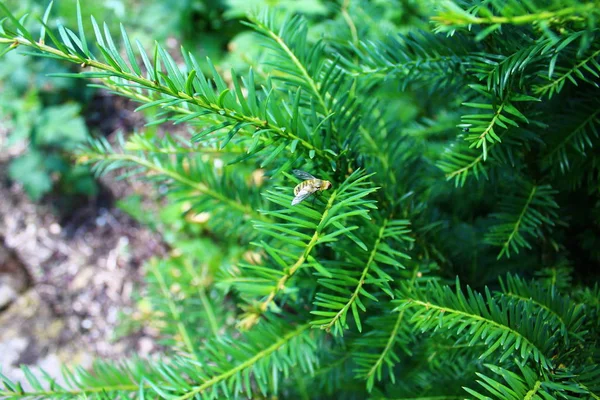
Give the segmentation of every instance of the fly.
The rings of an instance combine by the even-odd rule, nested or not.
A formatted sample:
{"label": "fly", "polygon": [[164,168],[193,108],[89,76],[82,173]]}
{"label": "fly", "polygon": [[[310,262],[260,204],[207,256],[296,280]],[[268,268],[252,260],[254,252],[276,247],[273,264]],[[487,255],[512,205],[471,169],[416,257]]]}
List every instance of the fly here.
{"label": "fly", "polygon": [[303,179],[304,181],[297,185],[294,189],[294,194],[295,196],[291,204],[292,206],[297,204],[301,202],[313,194],[319,191],[323,191],[328,189],[332,187],[331,181],[323,180],[319,179],[306,172],[296,169],[292,171],[295,176],[300,179]]}

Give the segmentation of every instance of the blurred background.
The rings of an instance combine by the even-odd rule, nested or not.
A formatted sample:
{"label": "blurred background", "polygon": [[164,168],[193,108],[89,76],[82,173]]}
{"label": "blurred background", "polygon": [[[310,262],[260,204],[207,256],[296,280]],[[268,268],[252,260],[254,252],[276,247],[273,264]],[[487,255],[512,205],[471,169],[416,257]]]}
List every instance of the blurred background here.
{"label": "blurred background", "polygon": [[[175,239],[180,247],[201,247],[208,263],[219,263],[220,252],[211,241],[202,241],[204,215],[186,215],[184,203],[166,207],[160,199],[165,193],[156,193],[150,186],[131,180],[118,180],[112,175],[97,180],[86,166],[75,166],[71,152],[91,136],[103,136],[113,143],[117,135],[144,132],[189,135],[182,125],[145,125],[156,117],[150,109],[134,112],[136,105],[130,101],[89,85],[87,81],[48,76],[78,70],[78,66],[11,51],[0,59],[0,352],[0,370],[11,379],[20,380],[24,377],[19,365],[39,367],[58,377],[60,364],[89,366],[94,357],[118,359],[131,354],[150,356],[157,353],[161,345],[152,308],[144,300],[143,264],[152,257],[168,254]],[[83,16],[95,15],[118,38],[122,21],[130,37],[150,50],[155,40],[177,54],[181,45],[201,58],[209,56],[222,72],[233,68],[243,74],[251,65],[259,75],[262,70],[260,45],[242,23],[248,11],[268,6],[303,15],[310,19],[311,33],[336,38],[336,31],[350,29],[344,18],[350,13],[363,21],[363,39],[383,37],[389,32],[424,24],[425,19],[416,2],[379,0],[364,2],[313,0],[180,0],[175,2],[158,0],[81,1]],[[77,27],[75,0],[55,1],[50,24]],[[9,0],[4,3],[17,15],[42,16],[48,1]],[[407,119],[417,112],[407,101],[401,109]]]}

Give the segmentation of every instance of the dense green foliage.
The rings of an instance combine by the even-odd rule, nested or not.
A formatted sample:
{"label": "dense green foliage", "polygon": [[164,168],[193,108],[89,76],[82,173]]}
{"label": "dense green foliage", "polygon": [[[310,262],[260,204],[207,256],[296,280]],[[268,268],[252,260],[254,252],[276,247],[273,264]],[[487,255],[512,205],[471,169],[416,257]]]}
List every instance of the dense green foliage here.
{"label": "dense green foliage", "polygon": [[[600,291],[594,269],[600,260],[600,223],[598,137],[600,122],[600,32],[594,25],[600,14],[599,1],[454,1],[397,3],[396,8],[377,2],[346,1],[330,5],[328,20],[309,24],[305,18],[264,8],[244,21],[255,33],[246,43],[251,68],[229,72],[184,50],[172,55],[157,43],[149,53],[122,29],[117,38],[92,17],[93,36],[86,34],[87,20],[78,15],[76,28],[42,29],[41,37],[0,3],[6,16],[0,36],[6,51],[20,49],[82,66],[73,75],[140,103],[139,110],[157,109],[149,125],[186,124],[188,135],[158,135],[151,129],[121,138],[116,145],[99,137],[77,151],[78,162],[92,165],[97,174],[123,169],[128,179],[152,180],[170,205],[158,219],[144,214],[133,199],[123,204],[132,214],[162,232],[174,250],[169,258],[148,263],[148,285],[143,294],[154,313],[145,321],[161,328],[170,351],[163,360],[97,364],[91,371],[66,371],[67,386],[30,379],[31,392],[5,379],[0,395],[9,398],[267,398],[366,398],[421,399],[490,398],[505,399],[600,398]],[[292,206],[295,167],[332,182],[334,187],[296,206]]]}

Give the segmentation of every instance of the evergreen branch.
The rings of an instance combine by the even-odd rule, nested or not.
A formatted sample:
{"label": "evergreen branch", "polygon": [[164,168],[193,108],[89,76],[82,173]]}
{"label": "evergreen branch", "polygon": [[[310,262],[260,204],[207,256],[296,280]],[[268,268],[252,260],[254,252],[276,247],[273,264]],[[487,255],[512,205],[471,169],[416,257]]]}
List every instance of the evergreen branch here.
{"label": "evergreen branch", "polygon": [[[279,28],[275,28],[272,14],[268,11],[257,16],[253,16],[249,25],[267,39],[266,46],[273,51],[273,61],[268,62],[275,68],[274,79],[281,81],[296,94],[295,103],[304,110],[303,123],[311,127],[313,143],[326,148],[333,148],[333,144],[337,142],[338,149],[348,147],[347,138],[352,136],[355,129],[353,125],[359,125],[354,81],[346,79],[336,60],[328,60],[324,42],[320,40],[308,46],[308,32],[306,20],[298,16],[286,18]],[[321,131],[322,135],[315,135]],[[338,137],[340,133],[345,137]]]}
{"label": "evergreen branch", "polygon": [[[369,146],[369,153],[374,154],[378,159],[381,164],[384,171],[389,171],[388,177],[390,183],[393,187],[397,187],[397,177],[395,172],[393,168],[391,168],[392,162],[391,155],[389,151],[381,151],[382,147],[381,142],[377,141],[372,135],[371,131],[362,126],[359,128],[363,142]],[[382,126],[382,131],[387,133],[385,127],[386,126]]]}
{"label": "evergreen branch", "polygon": [[345,318],[345,316],[350,307],[354,304],[365,282],[368,273],[377,253],[378,247],[384,235],[385,230],[389,221],[387,219],[382,222],[378,235],[371,251],[369,257],[360,277],[357,285],[354,291],[348,300],[344,305],[331,320],[329,323],[320,325],[321,328],[328,331],[338,322],[340,318]]}
{"label": "evergreen branch", "polygon": [[[498,5],[493,8],[501,12],[505,12],[505,15],[493,15],[491,11],[484,5],[476,8],[482,16],[478,16],[470,13],[461,8],[452,1],[445,1],[440,4],[441,12],[430,19],[439,23],[438,29],[447,29],[461,27],[466,27],[470,25],[489,25],[494,26],[496,30],[501,26],[506,24],[515,25],[525,25],[532,24],[539,25],[552,23],[557,24],[563,23],[570,20],[583,18],[595,13],[600,7],[600,3],[593,1],[589,3],[582,4],[572,3],[568,6],[555,5],[556,9],[552,10],[542,10],[531,12],[526,7],[535,8],[534,3],[530,2],[520,8],[521,15],[515,14],[515,9],[512,7],[505,7],[505,3],[500,1],[494,2]],[[491,29],[488,34],[494,31]]]}
{"label": "evergreen branch", "polygon": [[[264,313],[279,292],[285,289],[286,282],[290,279],[299,268],[304,264],[314,247],[318,244],[321,237],[321,230],[317,228],[307,244],[303,252],[293,265],[291,265],[277,283],[274,289],[268,294],[266,299],[260,303],[259,307],[260,311]],[[339,191],[334,191],[334,192],[329,199],[320,219],[319,224],[320,227],[327,218],[330,210],[332,208],[337,195]]]}
{"label": "evergreen branch", "polygon": [[[264,23],[258,18],[253,18],[252,21],[257,31],[262,33],[267,37],[274,41],[285,54],[297,69],[309,88],[311,93],[317,100],[322,110],[324,116],[330,115],[331,111],[327,106],[325,100],[320,91],[317,83],[306,67],[291,47],[287,44],[285,39],[274,31],[271,27]],[[296,19],[289,22],[290,26],[295,26],[300,23],[297,16]],[[284,22],[281,31],[286,31],[287,22]],[[268,20],[267,15],[263,18]],[[302,29],[297,27],[298,30]]]}
{"label": "evergreen branch", "polygon": [[290,342],[290,340],[296,338],[309,328],[311,326],[307,324],[298,327],[298,328],[286,334],[276,341],[273,344],[257,353],[252,357],[246,360],[235,367],[206,381],[201,385],[194,387],[186,393],[180,396],[172,398],[174,400],[183,400],[193,398],[209,388],[219,385],[221,382],[230,378],[244,370],[249,368],[258,362],[264,359],[279,350]]}
{"label": "evergreen branch", "polygon": [[[78,399],[82,396],[111,393],[116,393],[129,392],[133,393],[139,390],[139,386],[134,384],[112,385],[108,385],[100,387],[86,387],[79,390],[71,390],[55,387],[48,390],[38,390],[26,391],[22,388],[11,382],[4,375],[0,374],[0,379],[8,390],[4,391],[0,390],[0,398],[5,399],[42,399],[55,398],[66,399],[70,398],[74,399]],[[13,385],[15,390],[10,390]]]}
{"label": "evergreen branch", "polygon": [[[483,153],[481,153],[471,161],[467,164],[457,169],[450,171],[445,174],[447,180],[452,180],[450,179],[456,178],[455,182],[457,186],[463,186],[469,171],[472,169],[477,170],[476,168],[483,159]],[[499,142],[495,142],[490,146],[494,146]],[[481,171],[485,171],[483,168]],[[492,149],[490,147],[488,150]],[[477,175],[477,171],[475,174]]]}
{"label": "evergreen branch", "polygon": [[[342,335],[345,328],[348,311],[352,310],[352,315],[359,331],[363,331],[359,311],[359,309],[366,313],[366,307],[361,300],[360,296],[376,301],[376,298],[365,289],[365,284],[370,284],[380,289],[388,295],[393,296],[389,283],[394,279],[382,268],[389,265],[395,269],[404,267],[399,260],[411,258],[409,256],[395,249],[400,242],[414,240],[408,236],[409,231],[408,226],[409,222],[405,220],[391,220],[387,219],[373,227],[377,233],[374,242],[366,260],[356,255],[348,255],[349,264],[346,268],[338,267],[337,263],[331,263],[333,268],[329,268],[330,276],[320,278],[318,282],[327,289],[332,290],[336,294],[330,294],[321,292],[317,294],[314,304],[327,310],[310,311],[321,318],[311,323],[328,331],[334,328],[334,333]],[[359,265],[364,269],[360,272]]]}
{"label": "evergreen branch", "polygon": [[[44,390],[40,380],[26,370],[26,376],[34,390],[27,392],[1,375],[0,379],[6,390],[0,392],[3,397],[14,398],[79,398],[85,394],[115,398],[129,398],[133,393],[144,394],[152,398],[185,399],[196,398],[200,395],[216,398],[230,398],[244,391],[252,398],[252,391],[257,387],[266,396],[269,390],[276,394],[278,390],[279,369],[299,368],[306,373],[313,370],[316,362],[314,351],[316,344],[306,333],[310,325],[298,326],[290,332],[274,321],[267,330],[261,330],[246,337],[247,343],[241,342],[242,338],[238,338],[234,341],[223,336],[210,344],[202,352],[202,365],[187,358],[173,357],[169,364],[163,362],[152,364],[147,361],[131,363],[120,366],[96,362],[89,372],[81,368],[76,369],[74,373],[64,369],[65,380],[70,387],[83,390],[70,390],[60,386],[54,380],[50,381],[50,389]],[[51,380],[49,376],[45,373],[45,378]],[[202,382],[195,385],[189,382]]]}
{"label": "evergreen branch", "polygon": [[335,370],[339,367],[344,365],[351,357],[353,355],[349,352],[345,352],[343,356],[337,357],[333,362],[322,367],[315,371],[314,377],[326,374],[333,370]]}
{"label": "evergreen branch", "polygon": [[584,390],[585,390],[585,393],[590,395],[595,400],[600,400],[600,393],[597,394],[592,391],[585,385],[579,382],[577,382],[580,387]]}
{"label": "evergreen branch", "polygon": [[[474,313],[470,313],[450,308],[443,306],[439,306],[426,301],[417,300],[413,298],[408,297],[402,300],[409,302],[409,306],[417,306],[429,311],[428,314],[447,315],[454,315],[464,319],[464,321],[470,320],[474,320],[474,322],[469,322],[476,326],[483,324],[487,324],[494,328],[501,330],[509,335],[513,335],[519,338],[518,341],[522,342],[524,348],[533,348],[535,352],[539,354],[536,358],[539,357],[545,368],[549,368],[551,364],[550,360],[544,356],[542,352],[530,341],[516,330],[506,326],[488,318],[483,317]],[[499,345],[505,345],[503,341],[494,342],[494,347],[499,347]],[[419,321],[418,325],[423,326],[425,322]],[[473,334],[473,330],[471,330],[468,334]]]}
{"label": "evergreen branch", "polygon": [[398,310],[408,307],[417,308],[411,319],[417,329],[425,330],[437,330],[444,325],[470,337],[469,346],[481,341],[490,347],[479,358],[487,358],[492,352],[502,349],[501,361],[518,352],[524,363],[531,357],[546,370],[552,369],[552,361],[547,355],[555,341],[553,337],[558,328],[539,313],[535,319],[528,316],[531,314],[530,305],[523,303],[513,303],[504,298],[496,301],[486,288],[485,298],[467,287],[467,297],[462,293],[457,279],[456,294],[447,286],[442,286],[438,283],[429,281],[424,289],[420,288],[413,290],[405,285],[401,288]]}
{"label": "evergreen branch", "polygon": [[464,400],[464,396],[439,395],[430,396],[424,395],[425,396],[407,397],[395,397],[391,398],[383,397],[373,397],[372,400]]}
{"label": "evergreen branch", "polygon": [[396,340],[399,329],[404,317],[406,310],[402,310],[398,313],[398,317],[397,317],[391,332],[385,346],[379,355],[376,360],[368,371],[366,375],[367,378],[374,376],[377,371],[381,369],[382,364],[392,349],[394,344]]}
{"label": "evergreen branch", "polygon": [[[212,306],[209,300],[204,286],[199,286],[198,291],[198,295],[202,304],[202,306],[207,317],[212,333],[215,337],[219,337],[219,325]],[[192,276],[194,281],[201,281],[200,277],[196,271],[187,259],[183,261],[186,269],[188,273]]]}
{"label": "evergreen branch", "polygon": [[[522,25],[536,23],[546,20],[559,19],[567,16],[584,14],[590,11],[597,9],[598,3],[592,3],[575,7],[571,7],[555,11],[546,11],[538,13],[529,14],[510,17],[494,16],[465,18],[463,21],[455,20],[454,24],[462,25],[475,24],[505,24]],[[451,20],[447,16],[432,17],[432,20],[439,21],[447,25],[452,24]]]}
{"label": "evergreen branch", "polygon": [[493,167],[508,165],[515,166],[523,148],[527,149],[529,141],[539,141],[540,139],[534,132],[523,128],[509,127],[498,135],[500,140],[489,144],[487,148],[488,159],[484,160],[483,153],[476,151],[465,144],[463,138],[459,135],[457,141],[453,142],[446,148],[441,157],[435,164],[445,173],[446,180],[454,179],[455,187],[461,187],[465,185],[467,179],[471,174],[478,180],[482,175],[485,179],[489,179],[489,170]]}
{"label": "evergreen branch", "polygon": [[[219,90],[216,94],[200,71],[198,64],[191,54],[184,54],[189,73],[186,82],[182,73],[164,50],[157,44],[155,65],[151,65],[146,55],[142,52],[142,57],[147,65],[149,76],[145,77],[138,68],[130,68],[121,57],[116,48],[105,48],[102,36],[97,32],[97,44],[107,62],[102,63],[88,51],[81,53],[69,43],[62,43],[52,35],[56,48],[34,40],[30,33],[22,28],[19,34],[4,30],[0,36],[0,43],[10,43],[16,46],[31,47],[43,54],[94,69],[95,71],[76,74],[67,74],[68,76],[86,78],[96,78],[107,82],[111,77],[134,83],[135,87],[166,96],[148,105],[160,105],[166,103],[186,103],[192,107],[197,107],[221,118],[232,121],[236,126],[233,134],[239,132],[242,124],[252,126],[264,133],[273,133],[280,138],[299,144],[312,154],[333,161],[332,153],[324,151],[293,132],[290,126],[280,126],[270,120],[269,115],[272,111],[275,118],[283,123],[281,111],[272,109],[274,105],[269,100],[269,96],[264,102],[267,107],[259,108],[254,88],[249,88],[250,97],[246,99],[241,97],[242,92],[237,81],[233,81],[236,97],[225,85],[223,79],[214,72],[216,85]],[[159,72],[161,59],[167,70],[166,74]],[[128,85],[113,80],[111,84],[123,87]],[[12,19],[17,20],[6,9],[5,11]],[[112,44],[112,38],[107,35],[106,40]],[[253,85],[253,76],[248,80]],[[194,139],[201,139],[202,133]]]}
{"label": "evergreen branch", "polygon": [[[219,279],[219,285],[227,287],[233,285],[245,294],[251,303],[239,323],[239,327],[250,328],[257,323],[261,315],[271,308],[277,310],[274,300],[278,294],[286,291],[288,282],[302,266],[308,265],[316,269],[319,274],[332,277],[320,260],[315,259],[311,254],[317,245],[337,241],[340,236],[345,236],[363,248],[366,246],[351,231],[358,227],[344,223],[345,219],[358,217],[367,218],[370,209],[375,208],[374,201],[363,199],[376,190],[367,179],[373,174],[368,175],[358,169],[350,175],[331,195],[320,213],[308,207],[303,203],[290,207],[292,197],[275,192],[268,192],[265,197],[272,202],[286,208],[265,212],[267,216],[272,216],[285,223],[266,223],[260,222],[255,224],[256,230],[272,238],[271,242],[262,241],[255,244],[261,248],[270,256],[265,266],[250,265],[242,265],[249,275],[238,277],[227,277]],[[251,300],[258,294],[263,298],[259,303]],[[289,215],[293,211],[298,216]]]}
{"label": "evergreen branch", "polygon": [[584,117],[582,121],[577,121],[575,126],[569,127],[568,134],[561,133],[559,140],[555,143],[551,143],[552,147],[543,156],[544,161],[547,165],[551,165],[557,160],[559,164],[561,172],[564,173],[571,168],[570,158],[567,150],[569,144],[580,154],[585,155],[586,148],[593,146],[591,136],[598,136],[598,126],[600,126],[600,108],[597,103],[592,105],[597,109],[577,108],[564,117],[568,121],[580,116]]}
{"label": "evergreen branch", "polygon": [[519,228],[528,209],[535,195],[538,186],[533,186],[529,195],[522,209],[522,210],[514,224],[512,229],[509,234],[506,240],[502,245],[502,249],[500,254],[506,252],[508,247],[512,241],[519,231]]}
{"label": "evergreen branch", "polygon": [[189,354],[194,358],[196,362],[200,363],[195,347],[192,343],[190,336],[185,326],[181,315],[173,298],[171,293],[167,287],[164,278],[158,268],[156,260],[150,262],[150,270],[158,282],[163,297],[167,302],[170,313],[172,318],[176,324],[178,332],[182,339]]}
{"label": "evergreen branch", "polygon": [[[375,377],[379,381],[381,378],[383,363],[387,363],[391,372],[393,364],[392,361],[394,356],[393,351],[394,345],[398,339],[399,330],[406,313],[407,309],[403,309],[398,312],[398,315],[391,331],[388,336],[388,339],[383,349],[379,354],[368,370],[360,376],[367,378],[367,390],[371,392],[375,381]],[[415,283],[419,273],[419,269],[415,268],[413,271],[409,286],[413,286]]]}
{"label": "evergreen branch", "polygon": [[[597,364],[585,365],[575,365],[572,371],[564,373],[557,372],[553,377],[557,380],[563,379],[567,382],[560,382],[565,386],[570,387],[573,392],[587,395],[596,400],[600,400],[600,374],[600,369],[599,371],[600,364],[596,363]],[[580,389],[578,390],[572,390],[574,389]]]}
{"label": "evergreen branch", "polygon": [[466,53],[466,49],[460,46],[462,38],[456,36],[453,40],[437,35],[422,32],[388,38],[385,42],[366,42],[353,47],[353,52],[358,61],[345,58],[340,58],[347,74],[352,77],[362,78],[373,81],[387,80],[391,78],[400,80],[401,87],[405,90],[411,82],[429,82],[432,86],[431,90],[453,85],[462,78],[471,59]]}
{"label": "evergreen branch", "polygon": [[[424,71],[417,69],[418,66],[423,68],[424,60],[414,60],[403,62],[395,63],[392,65],[388,65],[377,67],[371,67],[363,66],[357,71],[349,73],[354,77],[367,76],[383,78],[389,78],[390,74],[397,74],[406,77],[413,73],[422,72]],[[435,57],[425,60],[427,69],[438,63],[441,65],[441,69],[448,66],[446,65],[451,62],[453,66],[456,62],[456,58],[452,56],[442,56],[438,57]]]}
{"label": "evergreen branch", "polygon": [[299,392],[301,400],[310,400],[309,394],[308,393],[308,389],[305,382],[303,374],[299,370],[295,369],[292,372],[295,379],[296,387],[298,392]]}
{"label": "evergreen branch", "polygon": [[359,39],[357,30],[356,25],[352,19],[348,11],[350,4],[350,0],[344,0],[340,11],[350,30],[353,44],[356,45],[359,43]]}
{"label": "evergreen branch", "polygon": [[463,387],[467,392],[479,399],[493,399],[504,400],[508,397],[516,399],[533,399],[537,398],[541,399],[568,398],[579,398],[583,395],[590,395],[591,393],[584,387],[576,383],[566,380],[560,381],[556,381],[544,375],[539,375],[527,366],[518,365],[519,369],[518,373],[509,370],[492,364],[485,364],[486,367],[495,374],[500,376],[505,383],[502,383],[496,379],[487,375],[480,373],[476,373],[480,379],[477,381],[486,391],[491,397],[482,394],[468,387]]}
{"label": "evergreen branch", "polygon": [[416,341],[411,347],[414,351],[409,359],[400,360],[403,370],[402,379],[398,382],[390,375],[392,382],[396,383],[389,391],[387,398],[395,399],[416,398],[437,398],[441,396],[453,398],[463,392],[462,386],[471,382],[479,368],[479,363],[474,361],[472,351],[456,350],[451,348],[442,353],[437,354],[437,349],[430,353],[430,347],[437,348],[436,344],[441,340],[440,335],[434,335],[435,339],[426,337]]}
{"label": "evergreen branch", "polygon": [[96,360],[89,369],[77,368],[71,370],[67,368],[61,368],[64,384],[57,383],[55,377],[51,377],[46,371],[40,370],[40,374],[35,374],[26,366],[21,367],[27,381],[32,389],[26,391],[20,383],[15,383],[0,373],[0,386],[6,390],[0,390],[0,398],[7,399],[45,399],[54,398],[63,400],[70,399],[80,399],[88,396],[99,399],[103,399],[108,397],[115,398],[129,398],[132,394],[150,390],[150,385],[143,382],[145,376],[153,376],[156,382],[163,378],[157,372],[157,364],[143,363],[138,360],[133,360],[126,363],[108,363]]}
{"label": "evergreen branch", "polygon": [[256,219],[267,221],[268,218],[246,205],[242,204],[215,191],[210,188],[205,184],[190,179],[184,175],[162,165],[141,157],[130,154],[120,153],[114,153],[102,154],[81,152],[78,156],[78,163],[121,163],[125,162],[135,164],[143,167],[157,174],[165,176],[192,189],[200,193],[210,197],[244,214]]}
{"label": "evergreen branch", "polygon": [[520,247],[531,248],[526,236],[537,238],[542,236],[542,227],[550,228],[555,225],[554,219],[559,218],[555,210],[559,207],[553,199],[555,191],[548,185],[523,185],[517,194],[504,196],[500,206],[501,211],[493,215],[499,223],[491,227],[484,238],[487,243],[501,247],[498,259],[505,255],[509,258],[511,250],[518,254]]}
{"label": "evergreen branch", "polygon": [[[126,97],[144,105],[138,108],[138,110],[146,108],[148,104],[156,104],[166,112],[170,112],[175,115],[169,119],[174,120],[174,124],[185,123],[197,125],[199,119],[204,120],[200,123],[204,126],[209,125],[218,125],[219,123],[214,115],[202,115],[205,113],[192,109],[188,106],[177,105],[172,102],[166,102],[154,93],[150,92],[144,94],[139,91],[127,86],[114,85],[110,80],[101,80],[101,85],[90,85],[106,89],[117,95]],[[140,150],[164,154],[201,153],[211,155],[238,155],[236,161],[248,158],[248,156],[258,152],[249,149],[235,148],[230,144],[227,146],[227,150],[223,150],[223,143],[229,142],[229,135],[226,135],[228,139],[224,139],[218,149],[207,147],[196,148],[190,147],[183,148],[179,146],[175,146],[173,141],[168,136],[158,144],[152,143],[146,138],[139,136],[130,136],[127,143],[127,150]],[[259,150],[271,144],[269,139],[263,135],[252,134],[252,138],[255,143],[253,147]],[[207,118],[212,116],[214,120],[207,121]],[[213,134],[212,141],[217,141]],[[206,128],[205,130],[210,130],[213,128]]]}
{"label": "evergreen branch", "polygon": [[494,104],[497,100],[495,96],[484,86],[479,84],[472,84],[468,86],[484,97],[485,102],[466,102],[462,104],[468,107],[474,108],[482,112],[476,114],[464,115],[461,118],[462,123],[460,126],[468,130],[469,133],[465,135],[465,140],[471,143],[469,147],[482,148],[483,161],[487,161],[488,151],[488,145],[497,142],[501,142],[501,138],[495,131],[499,127],[505,130],[509,130],[509,125],[513,127],[520,127],[517,121],[529,124],[532,122],[520,111],[513,104],[514,102],[529,101],[538,101],[538,99],[530,96],[513,93],[509,93],[504,97],[499,105]]}
{"label": "evergreen branch", "polygon": [[[228,316],[234,314],[227,311],[227,302],[220,293],[212,293],[215,297],[212,301],[207,295],[203,286],[206,279],[202,279],[190,264],[198,265],[202,262],[211,263],[207,249],[211,245],[205,241],[187,243],[180,240],[173,252],[174,256],[164,259],[152,259],[146,265],[147,272],[146,277],[147,284],[144,290],[144,298],[148,299],[152,312],[148,314],[148,318],[141,319],[138,323],[145,325],[149,322],[162,333],[164,343],[173,348],[182,348],[184,357],[188,357],[190,367],[198,373],[205,372],[206,365],[203,363],[202,346],[212,333],[216,337],[222,337],[228,331],[224,328]],[[214,313],[214,307],[219,307],[220,312],[218,316]],[[203,252],[201,262],[199,256],[199,250]],[[219,327],[223,328],[219,334]]]}
{"label": "evergreen branch", "polygon": [[[500,141],[499,137],[495,134],[494,130],[494,126],[498,123],[499,118],[508,99],[504,99],[500,105],[495,109],[491,119],[483,128],[483,132],[478,135],[469,135],[466,139],[469,140],[470,138],[469,136],[478,136],[476,141],[473,142],[471,146],[482,147],[483,151],[482,155],[485,162],[487,155],[487,142],[489,141],[493,143],[495,138],[496,141]],[[477,108],[488,108],[481,105],[476,105],[471,103],[465,105],[477,106]],[[465,119],[463,117],[463,122]]]}
{"label": "evergreen branch", "polygon": [[222,156],[230,156],[244,154],[247,152],[242,148],[231,148],[231,146],[226,150],[209,147],[192,147],[188,145],[184,145],[177,142],[175,138],[167,133],[162,139],[154,138],[150,138],[144,135],[134,133],[128,137],[123,150],[134,152],[139,151],[149,153],[171,155],[191,154],[196,153],[213,157]]}
{"label": "evergreen branch", "polygon": [[534,87],[533,90],[536,95],[546,95],[547,93],[550,99],[555,94],[559,93],[568,79],[570,81],[577,86],[577,81],[574,76],[575,75],[584,82],[587,82],[597,87],[599,85],[593,80],[585,77],[585,75],[580,70],[585,69],[597,79],[600,77],[600,64],[596,60],[600,55],[600,49],[598,49],[563,73],[557,78],[543,85]]}
{"label": "evergreen branch", "polygon": [[[451,143],[444,152],[440,160],[435,164],[444,172],[447,181],[454,179],[456,187],[463,187],[471,171],[477,179],[482,175],[487,178],[488,176],[486,168],[483,164],[484,158],[484,154],[474,150],[465,146],[460,143]],[[495,141],[489,145],[487,149],[488,153],[493,154],[495,148],[501,141]],[[508,131],[504,131],[499,136],[502,140]]]}
{"label": "evergreen branch", "polygon": [[316,397],[314,393],[318,393],[322,397],[328,398],[335,397],[337,398],[344,397],[341,392],[362,398],[368,398],[367,394],[361,386],[358,381],[354,380],[345,383],[342,377],[347,376],[351,376],[351,353],[345,345],[339,346],[335,345],[329,350],[323,353],[323,357],[320,360],[320,364],[319,368],[315,370],[313,374],[304,376],[304,379],[307,384],[313,383],[314,390],[312,398]]}
{"label": "evergreen branch", "polygon": [[480,82],[486,82],[488,92],[493,93],[500,97],[505,97],[512,91],[528,91],[528,84],[533,75],[529,70],[539,69],[538,65],[545,65],[541,62],[547,62],[552,54],[551,48],[555,50],[554,56],[558,57],[559,52],[555,49],[580,36],[580,32],[576,34],[569,36],[564,40],[558,42],[552,38],[546,38],[526,43],[513,53],[505,57],[500,55],[488,55],[484,53],[473,60],[472,66],[468,71],[475,75]]}
{"label": "evergreen branch", "polygon": [[534,281],[528,282],[518,277],[508,274],[506,280],[500,279],[500,283],[502,290],[501,296],[509,299],[514,299],[515,302],[529,302],[545,314],[544,319],[554,318],[560,327],[560,333],[565,340],[565,344],[569,345],[569,336],[576,338],[578,340],[582,340],[580,332],[585,318],[584,306],[564,297],[559,295],[554,286],[547,287]]}
{"label": "evergreen branch", "polygon": [[564,258],[560,258],[554,265],[543,268],[535,273],[536,282],[543,286],[550,288],[559,292],[567,292],[572,286],[572,279],[573,269],[568,260]]}

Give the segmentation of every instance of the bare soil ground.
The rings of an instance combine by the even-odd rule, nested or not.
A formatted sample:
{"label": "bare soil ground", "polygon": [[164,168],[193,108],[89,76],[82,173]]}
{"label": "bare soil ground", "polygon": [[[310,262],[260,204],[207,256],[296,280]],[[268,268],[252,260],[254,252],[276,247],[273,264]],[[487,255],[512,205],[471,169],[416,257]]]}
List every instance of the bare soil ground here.
{"label": "bare soil ground", "polygon": [[[24,378],[20,365],[44,368],[51,376],[60,377],[60,365],[76,365],[89,366],[94,358],[120,359],[132,354],[149,355],[156,349],[155,332],[145,329],[118,335],[117,329],[123,319],[135,319],[137,310],[132,294],[142,283],[142,263],[151,256],[164,254],[166,250],[159,235],[141,226],[114,206],[114,199],[130,194],[147,192],[147,187],[123,181],[117,182],[108,178],[102,180],[102,195],[93,199],[84,199],[72,210],[57,210],[51,199],[39,204],[31,202],[20,186],[8,180],[6,170],[8,160],[25,149],[21,148],[0,153],[0,287],[5,286],[8,299],[4,305],[0,303],[0,371],[11,379],[20,380]],[[106,132],[129,127],[136,122],[122,126],[109,125],[100,127]],[[114,122],[122,125],[123,115],[116,115]],[[121,113],[128,113],[126,109],[119,107]],[[7,134],[0,127],[0,136]],[[100,114],[106,115],[106,110],[99,110]]]}

